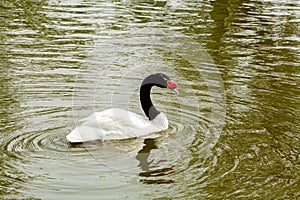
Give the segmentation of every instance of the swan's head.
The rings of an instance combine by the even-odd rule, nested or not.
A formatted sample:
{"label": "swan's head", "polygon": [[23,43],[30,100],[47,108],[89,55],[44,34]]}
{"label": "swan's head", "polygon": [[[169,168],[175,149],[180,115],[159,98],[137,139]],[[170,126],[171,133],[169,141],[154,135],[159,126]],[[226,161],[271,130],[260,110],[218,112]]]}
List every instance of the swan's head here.
{"label": "swan's head", "polygon": [[163,88],[167,88],[171,90],[176,94],[178,95],[179,93],[177,89],[177,84],[176,82],[171,80],[168,76],[162,73],[158,73],[153,75],[155,76],[155,81],[157,82],[156,86]]}
{"label": "swan's head", "polygon": [[176,82],[171,80],[168,76],[162,73],[155,73],[157,74],[152,74],[145,78],[143,82],[142,83],[141,87],[150,88],[153,86],[156,86],[162,88],[167,88],[171,90],[176,94],[180,94],[179,93],[177,90],[177,84]]}

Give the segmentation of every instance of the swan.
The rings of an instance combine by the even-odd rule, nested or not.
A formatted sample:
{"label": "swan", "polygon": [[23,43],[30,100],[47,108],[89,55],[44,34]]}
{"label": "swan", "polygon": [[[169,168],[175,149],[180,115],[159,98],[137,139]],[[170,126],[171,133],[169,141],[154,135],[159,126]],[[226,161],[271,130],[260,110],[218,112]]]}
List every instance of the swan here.
{"label": "swan", "polygon": [[99,112],[95,112],[85,118],[80,120],[81,125],[72,130],[66,137],[70,143],[80,143],[97,140],[105,141],[106,140],[113,140],[133,138],[143,136],[148,134],[165,130],[168,128],[168,120],[165,114],[157,110],[154,106],[151,100],[150,94],[152,86],[156,86],[162,88],[169,88],[176,94],[178,94],[176,82],[171,80],[168,76],[162,73],[156,73],[148,76],[142,81],[140,88],[140,102],[143,110],[147,118],[132,112],[118,108],[112,108]]}

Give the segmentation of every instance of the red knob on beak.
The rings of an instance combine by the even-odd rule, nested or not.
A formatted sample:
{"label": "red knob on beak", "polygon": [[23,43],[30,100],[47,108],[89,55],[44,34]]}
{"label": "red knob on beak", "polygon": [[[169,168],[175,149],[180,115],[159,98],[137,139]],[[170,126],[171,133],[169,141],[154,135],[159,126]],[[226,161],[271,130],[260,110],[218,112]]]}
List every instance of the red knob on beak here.
{"label": "red knob on beak", "polygon": [[172,89],[177,88],[177,83],[175,81],[169,80],[167,83],[167,88]]}

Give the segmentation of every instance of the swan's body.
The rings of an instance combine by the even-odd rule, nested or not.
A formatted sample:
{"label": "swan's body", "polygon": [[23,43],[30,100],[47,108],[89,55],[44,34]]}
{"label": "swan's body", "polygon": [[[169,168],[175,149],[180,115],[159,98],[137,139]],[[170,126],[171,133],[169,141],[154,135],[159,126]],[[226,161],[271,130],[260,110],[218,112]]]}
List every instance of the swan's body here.
{"label": "swan's body", "polygon": [[68,141],[72,143],[78,143],[96,140],[109,140],[124,139],[144,136],[148,134],[165,130],[168,128],[168,121],[167,117],[153,106],[150,96],[151,87],[154,86],[171,89],[177,93],[176,88],[177,84],[169,79],[169,77],[163,74],[153,74],[145,78],[141,86],[140,93],[140,99],[142,107],[148,119],[135,113],[117,108],[113,108],[91,114],[89,117],[80,120],[81,125],[77,127],[69,134],[67,136]]}
{"label": "swan's body", "polygon": [[166,116],[161,112],[155,119],[151,121],[144,117],[135,113],[117,108],[112,108],[100,112],[96,112],[85,118],[80,121],[82,124],[74,129],[67,137],[68,141],[75,143],[80,142],[84,142],[96,140],[111,140],[131,138],[143,136],[155,132],[157,132],[168,129],[168,120]]}

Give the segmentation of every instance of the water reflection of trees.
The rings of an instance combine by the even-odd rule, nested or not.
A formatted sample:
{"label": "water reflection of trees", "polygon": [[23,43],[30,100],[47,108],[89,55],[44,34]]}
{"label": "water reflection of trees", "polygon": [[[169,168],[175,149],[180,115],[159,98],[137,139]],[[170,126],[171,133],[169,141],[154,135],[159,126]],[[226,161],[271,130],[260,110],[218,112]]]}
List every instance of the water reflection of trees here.
{"label": "water reflection of trees", "polygon": [[[9,198],[20,198],[20,195],[25,198],[24,190],[26,190],[27,182],[33,179],[34,173],[28,173],[29,169],[25,169],[26,164],[32,161],[18,150],[26,151],[30,149],[23,148],[24,143],[30,143],[25,134],[35,129],[39,129],[35,134],[42,134],[43,128],[32,125],[39,118],[38,113],[45,116],[47,113],[42,110],[56,110],[55,106],[49,108],[48,106],[50,95],[53,102],[58,102],[58,98],[67,99],[62,94],[66,94],[66,88],[69,82],[74,80],[75,75],[70,73],[60,74],[59,69],[57,73],[49,73],[50,69],[56,70],[63,67],[68,68],[75,68],[77,63],[68,59],[72,53],[81,59],[86,55],[78,51],[78,45],[82,44],[85,45],[92,38],[81,38],[73,34],[75,30],[63,30],[58,24],[65,22],[73,22],[73,24],[79,24],[77,19],[65,17],[61,15],[56,15],[55,6],[48,6],[48,1],[5,0],[0,2],[0,24],[1,22],[0,35],[1,50],[0,59],[1,63],[0,72],[0,107],[1,152],[0,156],[1,186],[0,193]],[[41,126],[44,126],[45,121],[41,122]],[[64,104],[61,112],[65,111]],[[78,30],[82,31],[82,27],[78,27]],[[48,70],[48,72],[40,73],[39,72]],[[18,139],[24,137],[24,141]],[[63,38],[61,41],[56,38]],[[73,92],[69,89],[67,92]]]}
{"label": "water reflection of trees", "polygon": [[45,25],[50,22],[48,21],[45,13],[41,12],[42,8],[47,5],[47,1],[33,1],[21,0],[17,1],[13,0],[8,0],[3,4],[1,9],[5,15],[5,19],[2,24],[6,27],[11,27],[14,23],[14,29],[19,28],[24,28],[24,25],[25,26],[27,30],[36,30],[40,31],[40,34],[44,29],[45,31]]}
{"label": "water reflection of trees", "polygon": [[[224,4],[219,1],[215,1],[211,16],[216,26],[211,29],[212,34],[209,41],[213,41],[206,46],[210,48],[216,62],[223,67],[223,76],[227,92],[227,125],[224,131],[232,135],[230,141],[223,137],[220,142],[230,146],[235,153],[241,157],[246,154],[254,156],[252,160],[243,162],[239,167],[238,173],[251,169],[245,176],[255,176],[259,171],[262,181],[275,175],[279,177],[289,177],[281,181],[297,178],[296,174],[297,158],[299,158],[299,149],[296,144],[299,140],[297,133],[299,126],[298,108],[300,107],[299,94],[299,46],[299,29],[296,23],[297,19],[294,8],[300,4],[288,2],[278,5],[277,1],[272,2],[252,1],[244,2],[233,9],[229,4]],[[224,5],[223,9],[230,12],[223,12],[223,20],[219,11],[215,13],[217,2]],[[285,191],[290,190],[295,191],[295,184],[286,185]],[[261,182],[261,188],[268,188]],[[253,190],[260,190],[254,187],[249,186]],[[242,181],[244,177],[239,177]]]}
{"label": "water reflection of trees", "polygon": [[[166,20],[169,25],[175,25],[181,28],[182,32],[194,37],[205,46],[222,72],[223,78],[227,93],[227,125],[219,142],[218,147],[224,148],[222,144],[231,150],[229,157],[222,160],[231,168],[234,164],[227,160],[237,156],[251,155],[255,158],[248,163],[243,161],[236,173],[243,174],[246,169],[253,171],[245,173],[245,177],[239,176],[241,182],[251,176],[255,176],[257,172],[261,173],[262,179],[266,179],[273,174],[295,178],[297,173],[295,169],[299,155],[299,149],[297,143],[300,139],[296,134],[299,129],[299,110],[300,104],[299,97],[299,26],[297,12],[298,2],[292,1],[285,2],[267,1],[216,0],[203,3],[192,8],[187,6],[185,10],[176,9],[177,21]],[[222,188],[224,182],[220,181],[210,188],[213,195],[217,187]],[[224,184],[231,188],[225,190],[240,189],[240,185]],[[230,169],[218,164],[217,169],[225,171]],[[295,185],[291,184],[288,188],[295,192]],[[235,176],[228,175],[229,180],[237,180]],[[255,187],[248,186],[255,191]],[[273,163],[268,166],[266,162]],[[245,188],[245,194],[249,191]],[[284,169],[289,169],[285,173]]]}
{"label": "water reflection of trees", "polygon": [[[210,27],[210,34],[206,48],[212,53],[215,61],[222,67],[224,81],[227,91],[228,109],[235,107],[245,108],[245,114],[233,116],[239,121],[249,122],[244,116],[248,116],[256,121],[260,120],[262,126],[276,123],[279,115],[288,120],[295,117],[290,114],[291,110],[296,110],[295,105],[297,85],[293,79],[297,78],[295,75],[300,72],[298,66],[299,60],[299,44],[297,38],[299,30],[296,22],[297,16],[293,9],[298,5],[288,2],[278,7],[277,2],[246,1],[227,1],[214,1],[210,3],[213,7],[210,13],[211,19],[214,21]],[[258,108],[255,112],[250,108]],[[236,111],[230,110],[229,115]],[[266,117],[272,121],[266,122]],[[238,111],[243,113],[243,108]],[[273,113],[273,117],[269,116]]]}

